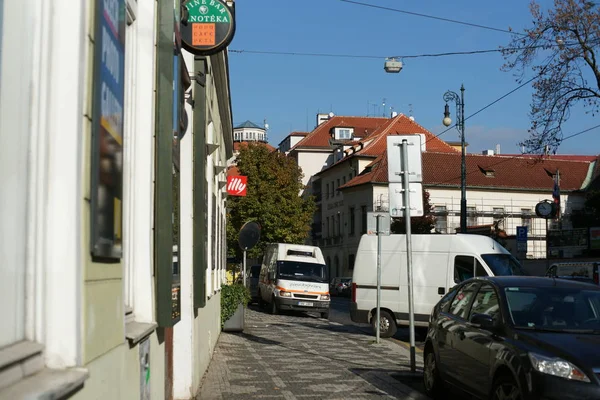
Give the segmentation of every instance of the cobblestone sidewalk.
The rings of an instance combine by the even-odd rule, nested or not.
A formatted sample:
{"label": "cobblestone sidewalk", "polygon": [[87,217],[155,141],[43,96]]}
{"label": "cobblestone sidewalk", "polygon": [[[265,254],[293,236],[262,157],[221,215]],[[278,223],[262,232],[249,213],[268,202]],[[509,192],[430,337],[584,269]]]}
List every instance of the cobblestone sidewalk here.
{"label": "cobblestone sidewalk", "polygon": [[[373,337],[352,326],[346,326],[315,317],[300,315],[271,315],[249,308],[246,312],[245,330],[241,333],[222,333],[197,399],[202,400],[241,399],[404,399],[426,399],[427,397],[401,383],[395,376],[409,371],[409,358],[408,351],[394,342],[383,339],[380,344],[376,344]],[[421,368],[420,358],[416,367]]]}

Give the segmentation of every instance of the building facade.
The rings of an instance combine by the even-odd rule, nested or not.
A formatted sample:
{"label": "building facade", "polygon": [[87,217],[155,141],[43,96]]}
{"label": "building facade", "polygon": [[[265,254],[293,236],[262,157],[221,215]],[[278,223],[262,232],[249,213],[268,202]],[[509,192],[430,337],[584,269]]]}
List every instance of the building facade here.
{"label": "building facade", "polygon": [[[312,242],[322,247],[332,277],[351,276],[360,237],[367,231],[367,213],[373,211],[388,211],[389,205],[386,143],[388,134],[422,134],[426,137],[423,158],[423,188],[429,192],[429,200],[435,219],[434,233],[447,234],[456,233],[460,217],[460,148],[445,143],[410,118],[401,114],[383,122],[368,135],[358,140],[341,143],[334,142],[336,128],[351,124],[341,122],[345,117],[332,118],[324,130],[318,127],[297,144],[307,156],[297,158],[302,170],[313,171],[319,167],[305,161],[312,156],[327,160],[318,172],[304,178],[312,184],[306,188],[316,197],[318,210],[313,219]],[[524,155],[495,155],[488,151],[483,154],[467,154],[467,225],[471,230],[503,232],[508,237],[514,237],[517,226],[528,226],[527,252],[519,256],[528,259],[546,258],[547,229],[559,228],[557,221],[543,219],[535,215],[535,207],[538,202],[552,199],[553,183],[558,172],[560,176],[561,228],[570,229],[572,217],[584,212],[585,192],[597,174],[597,158],[592,156],[549,156],[542,159]],[[373,121],[369,117],[353,121],[364,125]],[[562,255],[566,257],[578,255],[575,249]],[[516,248],[509,243],[507,247],[516,254]],[[289,155],[294,156],[300,151],[292,149]]]}
{"label": "building facade", "polygon": [[[227,52],[191,60],[174,39],[180,11],[178,3],[141,0],[99,0],[92,2],[47,2],[27,0],[23,2],[0,2],[0,166],[0,217],[4,223],[0,229],[0,314],[4,321],[0,334],[0,398],[149,399],[191,399],[196,394],[220,332],[220,290],[225,268],[225,207],[221,184],[225,171],[215,168],[232,156],[233,147]],[[193,76],[201,67],[207,80]],[[190,88],[195,102],[185,103]]]}

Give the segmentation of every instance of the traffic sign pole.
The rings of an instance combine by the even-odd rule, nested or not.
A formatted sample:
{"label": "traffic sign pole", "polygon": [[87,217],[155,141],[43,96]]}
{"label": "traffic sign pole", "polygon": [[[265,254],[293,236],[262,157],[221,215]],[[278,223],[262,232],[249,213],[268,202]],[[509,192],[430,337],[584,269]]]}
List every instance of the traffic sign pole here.
{"label": "traffic sign pole", "polygon": [[408,141],[404,139],[401,145],[401,161],[403,180],[402,178],[404,202],[404,214],[406,234],[407,265],[408,295],[409,326],[410,348],[410,367],[413,374],[416,370],[415,337],[413,291],[412,255],[411,226],[410,191],[408,159]]}

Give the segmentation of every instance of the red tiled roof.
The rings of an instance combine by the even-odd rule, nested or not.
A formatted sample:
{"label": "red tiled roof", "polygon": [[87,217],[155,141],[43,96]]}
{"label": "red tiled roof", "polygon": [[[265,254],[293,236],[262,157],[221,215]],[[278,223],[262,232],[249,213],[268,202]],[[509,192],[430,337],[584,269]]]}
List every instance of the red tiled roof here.
{"label": "red tiled roof", "polygon": [[378,156],[386,152],[387,146],[387,136],[392,135],[421,134],[425,134],[425,141],[426,151],[457,153],[456,149],[434,135],[419,124],[410,119],[403,114],[399,114],[387,124],[381,127],[371,134],[366,140],[372,139],[372,142],[367,145],[364,149],[360,150],[357,154],[365,156]]}
{"label": "red tiled roof", "polygon": [[386,123],[390,119],[379,117],[365,117],[343,116],[335,116],[318,126],[303,139],[294,146],[291,150],[300,148],[323,147],[329,147],[329,141],[331,137],[330,130],[337,126],[346,126],[354,128],[355,135],[362,137],[366,137],[375,131],[379,127]]}
{"label": "red tiled roof", "polygon": [[307,136],[310,132],[297,131],[293,131],[287,136]]}
{"label": "red tiled roof", "polygon": [[515,157],[533,158],[555,160],[578,161],[584,161],[591,162],[596,160],[599,156],[589,155],[546,155],[542,156],[533,154],[501,154],[502,156]]}
{"label": "red tiled roof", "polygon": [[[552,174],[558,169],[560,173],[560,191],[572,191],[581,189],[587,177],[591,161],[547,160],[536,162],[529,157],[486,156],[482,155],[466,154],[467,187],[486,187],[537,190],[552,190],[553,184]],[[450,153],[423,152],[423,184],[429,186],[445,186],[456,187],[461,185],[461,155],[457,152]],[[369,165],[370,171],[356,177],[340,188],[346,188],[368,183],[388,184],[387,165],[387,155],[383,154]],[[494,170],[493,178],[485,175],[485,170]]]}
{"label": "red tiled roof", "polygon": [[[251,142],[243,141],[241,142],[235,142],[233,143],[234,151],[239,151],[240,147],[245,146],[246,146]],[[255,143],[259,145],[263,145],[267,147],[270,150],[268,151],[273,151],[277,149],[268,143],[260,142],[257,141],[257,142],[252,141],[251,143]]]}

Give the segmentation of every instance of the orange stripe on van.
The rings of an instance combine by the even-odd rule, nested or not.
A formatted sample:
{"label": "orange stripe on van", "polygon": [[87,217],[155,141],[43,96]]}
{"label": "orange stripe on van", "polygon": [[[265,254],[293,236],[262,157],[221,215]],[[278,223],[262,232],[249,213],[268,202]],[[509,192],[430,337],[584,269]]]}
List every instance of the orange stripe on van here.
{"label": "orange stripe on van", "polygon": [[282,291],[287,292],[299,293],[310,294],[327,295],[329,294],[328,290],[327,292],[312,292],[301,290],[297,290],[284,288],[279,286],[276,286],[276,288]]}

